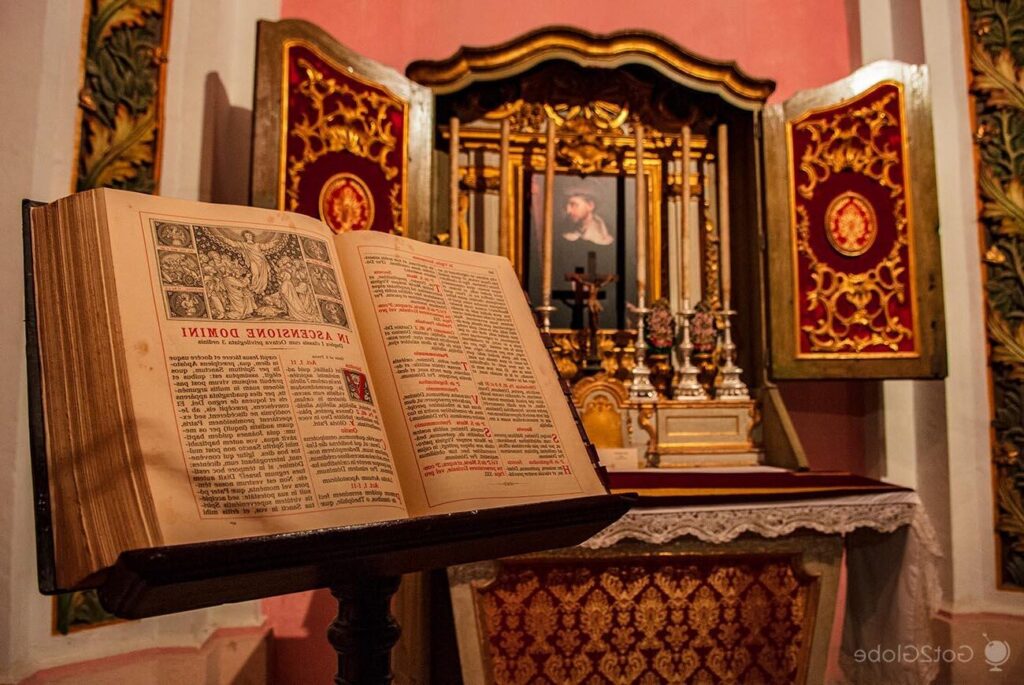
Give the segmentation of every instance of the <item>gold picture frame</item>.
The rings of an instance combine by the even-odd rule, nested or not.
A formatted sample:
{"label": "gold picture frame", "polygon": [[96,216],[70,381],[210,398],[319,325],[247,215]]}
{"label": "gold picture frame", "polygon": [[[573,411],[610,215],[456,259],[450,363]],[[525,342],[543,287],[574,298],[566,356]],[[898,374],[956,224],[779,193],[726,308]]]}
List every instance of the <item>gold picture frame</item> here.
{"label": "gold picture frame", "polygon": [[[499,246],[500,253],[509,258],[521,281],[528,272],[527,265],[530,260],[539,260],[539,253],[535,250],[527,251],[526,229],[528,224],[527,185],[530,174],[543,175],[545,167],[544,134],[538,131],[512,133],[509,143],[507,196],[501,204],[508,208],[507,224],[510,228],[507,244]],[[645,152],[643,163],[644,177],[647,188],[647,247],[648,299],[653,301],[665,295],[667,290],[663,286],[662,254],[668,238],[663,234],[663,204],[666,182],[674,180],[659,149],[673,144],[674,136],[659,133]],[[607,160],[584,174],[579,171],[582,161],[577,156],[585,152],[574,148],[572,135],[559,142],[559,154],[556,158],[555,180],[573,177],[582,180],[612,178],[630,179],[636,176],[635,140],[630,135],[610,135],[602,141],[607,152]],[[499,154],[500,140],[497,129],[478,125],[469,125],[460,130],[460,148],[472,157],[478,154]],[[486,165],[482,167],[464,167],[461,171],[461,190],[463,196],[495,190],[501,194],[497,181],[500,174],[499,166]],[[635,274],[618,274],[623,281],[635,280]],[[616,229],[635,241],[635,231]],[[556,198],[556,219],[563,209]],[[561,108],[558,104],[544,107],[556,112]],[[561,275],[555,272],[553,282],[561,284]],[[442,127],[442,136],[447,139],[448,131]],[[627,217],[627,225],[632,225],[632,217]]]}

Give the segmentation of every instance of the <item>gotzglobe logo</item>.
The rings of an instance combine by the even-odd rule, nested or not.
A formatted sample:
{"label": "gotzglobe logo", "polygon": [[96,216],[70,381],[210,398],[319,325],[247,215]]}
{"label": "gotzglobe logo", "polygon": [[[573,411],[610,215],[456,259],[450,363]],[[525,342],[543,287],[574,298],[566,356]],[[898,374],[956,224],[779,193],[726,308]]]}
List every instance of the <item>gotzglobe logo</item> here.
{"label": "gotzglobe logo", "polygon": [[955,648],[932,645],[923,645],[904,644],[891,648],[883,648],[880,644],[868,650],[859,649],[854,652],[854,660],[858,663],[941,663],[967,662],[972,660],[975,655],[974,649],[968,645],[961,645]]}
{"label": "gotzglobe logo", "polygon": [[990,666],[990,672],[1002,672],[1000,666],[1004,665],[1009,659],[1011,650],[1009,644],[1002,640],[994,640],[989,638],[987,634],[982,634],[988,642],[985,647],[984,654],[986,663]]}

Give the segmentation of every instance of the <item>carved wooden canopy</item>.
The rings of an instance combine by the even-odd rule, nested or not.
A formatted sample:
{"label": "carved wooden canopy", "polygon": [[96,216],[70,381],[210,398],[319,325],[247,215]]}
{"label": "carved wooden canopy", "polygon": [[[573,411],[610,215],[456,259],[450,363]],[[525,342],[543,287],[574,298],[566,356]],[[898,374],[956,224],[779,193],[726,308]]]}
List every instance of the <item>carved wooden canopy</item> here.
{"label": "carved wooden canopy", "polygon": [[711,60],[691,53],[669,40],[654,33],[636,30],[621,31],[600,35],[568,27],[547,27],[529,33],[505,43],[490,47],[463,47],[450,57],[439,61],[415,61],[408,66],[406,73],[412,80],[430,87],[438,96],[458,91],[474,83],[508,78],[524,73],[542,62],[563,59],[582,66],[611,69],[632,64],[646,65],[675,81],[699,91],[714,93],[736,106],[750,110],[760,109],[776,87],[774,81],[750,77],[733,62]]}

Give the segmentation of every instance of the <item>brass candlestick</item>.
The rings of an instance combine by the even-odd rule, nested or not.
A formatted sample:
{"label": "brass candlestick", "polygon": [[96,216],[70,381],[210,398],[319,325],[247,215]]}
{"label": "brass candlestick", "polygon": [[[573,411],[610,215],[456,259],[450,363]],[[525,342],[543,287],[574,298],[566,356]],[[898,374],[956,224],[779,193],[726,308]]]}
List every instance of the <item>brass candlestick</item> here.
{"label": "brass candlestick", "polygon": [[690,337],[690,318],[695,311],[690,308],[689,299],[684,299],[680,319],[682,330],[681,342],[677,348],[681,367],[677,372],[674,399],[705,400],[709,397],[698,379],[699,370],[692,362],[692,354],[694,347]]}
{"label": "brass candlestick", "polygon": [[538,324],[542,332],[547,333],[551,333],[550,316],[557,309],[553,305],[547,304],[543,304],[534,308],[534,310],[538,317]]}
{"label": "brass candlestick", "polygon": [[650,370],[646,363],[646,354],[647,346],[645,338],[645,316],[651,311],[646,307],[642,293],[639,304],[635,311],[638,318],[637,325],[637,339],[635,345],[636,362],[632,371],[632,380],[629,391],[631,400],[639,402],[650,402],[657,400],[657,392],[650,380]]}
{"label": "brass candlestick", "polygon": [[722,380],[716,396],[720,399],[744,400],[749,399],[748,387],[742,382],[740,376],[743,370],[734,363],[736,347],[731,338],[731,318],[736,312],[729,309],[723,309],[721,313],[723,321],[723,334],[722,351],[723,363],[720,369]]}

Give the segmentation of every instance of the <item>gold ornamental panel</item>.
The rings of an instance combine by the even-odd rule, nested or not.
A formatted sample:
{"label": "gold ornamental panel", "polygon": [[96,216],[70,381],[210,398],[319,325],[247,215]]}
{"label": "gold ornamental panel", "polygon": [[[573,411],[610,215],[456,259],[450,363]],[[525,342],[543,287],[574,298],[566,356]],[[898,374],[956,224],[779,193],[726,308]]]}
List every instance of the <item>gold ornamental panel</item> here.
{"label": "gold ornamental panel", "polygon": [[[916,297],[913,291],[913,233],[910,219],[905,122],[902,84],[887,80],[848,100],[810,111],[787,124],[792,190],[791,198],[795,300],[797,357],[842,356],[886,358],[919,356]],[[820,231],[836,259],[816,239]]]}

